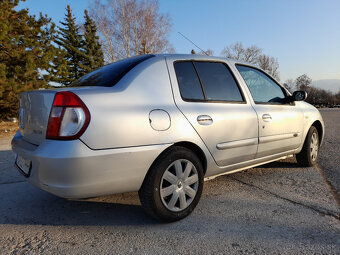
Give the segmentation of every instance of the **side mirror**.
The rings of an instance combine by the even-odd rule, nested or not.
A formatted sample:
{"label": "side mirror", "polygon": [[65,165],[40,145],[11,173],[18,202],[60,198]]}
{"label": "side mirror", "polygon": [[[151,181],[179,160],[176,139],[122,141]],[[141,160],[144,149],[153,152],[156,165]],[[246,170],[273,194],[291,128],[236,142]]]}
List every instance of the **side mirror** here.
{"label": "side mirror", "polygon": [[295,91],[291,97],[291,101],[304,101],[307,97],[307,92],[303,91]]}

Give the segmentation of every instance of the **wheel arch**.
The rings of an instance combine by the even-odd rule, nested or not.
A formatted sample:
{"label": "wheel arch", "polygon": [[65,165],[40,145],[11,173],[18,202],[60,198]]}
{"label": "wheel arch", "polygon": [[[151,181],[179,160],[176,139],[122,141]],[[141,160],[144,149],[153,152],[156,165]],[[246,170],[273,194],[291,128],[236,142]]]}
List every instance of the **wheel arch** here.
{"label": "wheel arch", "polygon": [[199,146],[194,143],[185,141],[180,141],[182,142],[177,142],[172,145],[173,146],[179,146],[184,147],[194,152],[198,157],[201,162],[203,167],[203,172],[205,176],[207,169],[207,160],[206,156],[203,151]]}
{"label": "wheel arch", "polygon": [[318,120],[317,120],[313,122],[311,126],[314,126],[317,130],[319,135],[320,143],[321,144],[323,140],[323,136],[324,132],[323,127],[320,121]]}
{"label": "wheel arch", "polygon": [[143,181],[143,183],[145,179],[148,174],[149,174],[150,170],[158,159],[167,151],[171,148],[175,146],[183,147],[188,149],[192,151],[197,155],[199,160],[201,161],[203,168],[204,177],[207,171],[208,165],[208,161],[206,156],[203,150],[196,144],[192,142],[186,141],[180,141],[173,144],[162,151],[154,160],[147,171]]}
{"label": "wheel arch", "polygon": [[188,149],[195,153],[201,162],[203,167],[203,171],[204,175],[206,174],[207,170],[207,164],[208,166],[207,158],[203,150],[196,144],[192,142],[186,141],[178,141],[180,142],[176,142],[162,151],[154,160],[152,164],[150,166],[148,170],[148,173],[151,167],[152,167],[159,157],[171,148],[175,146],[187,148]]}

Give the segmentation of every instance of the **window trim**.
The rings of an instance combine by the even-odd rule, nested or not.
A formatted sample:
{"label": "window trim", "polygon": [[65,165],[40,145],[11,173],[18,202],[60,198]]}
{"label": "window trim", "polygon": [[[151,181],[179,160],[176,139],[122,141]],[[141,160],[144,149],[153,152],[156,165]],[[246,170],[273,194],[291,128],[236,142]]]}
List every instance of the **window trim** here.
{"label": "window trim", "polygon": [[[228,64],[222,61],[210,60],[201,60],[190,59],[186,60],[174,60],[173,65],[176,76],[178,87],[180,94],[182,100],[186,102],[191,102],[212,103],[220,103],[243,104],[247,104],[247,100],[241,87],[238,80],[235,75],[231,69],[228,65]],[[202,81],[199,73],[196,67],[195,62],[196,62],[219,63],[224,65],[228,70],[231,74],[240,92],[241,98],[242,96],[243,101],[238,101],[218,100],[211,100],[207,99],[205,91],[205,87]],[[203,100],[199,99],[192,99],[184,98],[182,95],[175,66],[176,63],[182,63],[184,62],[191,62],[194,67],[197,76],[200,83],[204,99]]]}
{"label": "window trim", "polygon": [[[177,82],[180,95],[183,101],[190,102],[204,102],[206,100],[206,96],[204,88],[201,82],[200,77],[197,70],[195,65],[194,64],[192,60],[188,60],[180,61],[177,60],[173,62],[173,65],[176,77]],[[180,87],[180,85],[177,74],[175,66],[176,63],[183,63],[186,62],[190,62],[192,65],[197,76],[198,80],[200,84],[200,86],[202,93],[204,99],[191,99],[183,97]]]}
{"label": "window trim", "polygon": [[[262,105],[281,105],[294,106],[295,104],[295,102],[287,102],[289,95],[287,92],[277,81],[264,71],[257,67],[245,64],[238,63],[234,63],[235,67],[242,78],[250,93],[252,99],[255,104]],[[277,85],[279,86],[285,97],[286,102],[282,103],[276,102],[259,102],[255,101],[251,92],[249,88],[247,83],[238,69],[237,66],[242,66],[254,69],[258,71],[263,74],[271,80]]]}
{"label": "window trim", "polygon": [[[191,62],[194,68],[200,84],[203,94],[204,99],[205,101],[207,100],[205,88],[202,81],[201,77],[196,66],[195,62],[193,61]],[[177,77],[177,74],[176,75]],[[181,94],[181,91],[180,92]]]}

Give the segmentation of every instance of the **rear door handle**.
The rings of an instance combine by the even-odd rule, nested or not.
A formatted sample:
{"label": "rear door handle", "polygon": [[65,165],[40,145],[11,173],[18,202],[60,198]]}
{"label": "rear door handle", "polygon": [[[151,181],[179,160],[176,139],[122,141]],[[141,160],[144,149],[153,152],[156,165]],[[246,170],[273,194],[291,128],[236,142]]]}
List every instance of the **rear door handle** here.
{"label": "rear door handle", "polygon": [[197,118],[197,122],[201,125],[211,125],[213,123],[213,119],[208,115],[199,115]]}
{"label": "rear door handle", "polygon": [[269,122],[273,119],[272,118],[270,114],[264,114],[263,113],[262,118],[265,122]]}

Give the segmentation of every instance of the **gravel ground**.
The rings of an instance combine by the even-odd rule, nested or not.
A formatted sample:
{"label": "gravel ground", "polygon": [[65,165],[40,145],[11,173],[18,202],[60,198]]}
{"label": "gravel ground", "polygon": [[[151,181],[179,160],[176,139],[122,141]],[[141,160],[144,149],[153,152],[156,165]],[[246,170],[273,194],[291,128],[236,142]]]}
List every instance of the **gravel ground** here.
{"label": "gravel ground", "polygon": [[339,194],[339,140],[340,110],[321,110],[327,127],[324,143],[320,155],[320,166],[316,168],[297,168],[294,158],[269,164],[228,176],[222,176],[210,181],[206,182],[201,200],[192,215],[179,222],[168,224],[161,224],[149,218],[140,207],[137,193],[129,193],[84,200],[67,200],[59,198],[32,187],[12,166],[14,157],[9,145],[10,138],[0,138],[0,254],[117,254],[261,254],[265,253],[284,254],[340,254],[340,207],[335,203],[334,195]]}
{"label": "gravel ground", "polygon": [[0,122],[0,140],[3,139],[5,139],[10,136],[14,136],[19,127],[17,122],[1,121]]}

